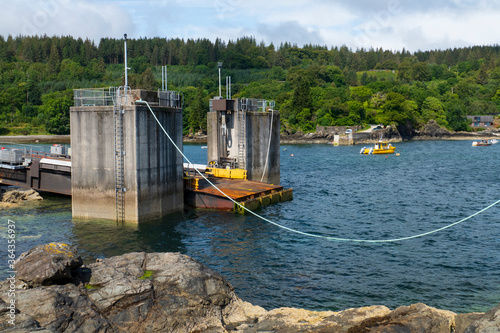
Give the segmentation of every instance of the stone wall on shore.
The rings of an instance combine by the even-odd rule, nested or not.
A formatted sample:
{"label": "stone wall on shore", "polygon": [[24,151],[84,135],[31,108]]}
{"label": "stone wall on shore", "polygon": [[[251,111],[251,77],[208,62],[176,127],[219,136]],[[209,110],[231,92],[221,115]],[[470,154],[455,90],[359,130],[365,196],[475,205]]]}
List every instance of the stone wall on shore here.
{"label": "stone wall on shore", "polygon": [[18,274],[0,283],[0,331],[5,332],[197,332],[205,333],[226,332],[256,333],[261,332],[388,332],[457,333],[500,332],[500,305],[486,313],[457,314],[450,311],[436,309],[421,303],[404,306],[392,310],[382,305],[348,309],[341,311],[309,311],[304,309],[280,308],[269,311],[241,300],[224,277],[190,257],[177,253],[153,253],[137,252],[100,260],[85,267],[74,248],[62,243],[53,243],[38,246],[20,256],[14,264]]}

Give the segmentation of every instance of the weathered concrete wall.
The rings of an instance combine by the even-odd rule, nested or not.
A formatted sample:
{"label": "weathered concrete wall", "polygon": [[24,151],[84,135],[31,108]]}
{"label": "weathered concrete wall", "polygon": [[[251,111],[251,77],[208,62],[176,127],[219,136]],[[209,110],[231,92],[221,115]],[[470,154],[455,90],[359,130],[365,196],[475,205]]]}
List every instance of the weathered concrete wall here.
{"label": "weathered concrete wall", "polygon": [[[184,210],[182,156],[168,139],[155,120],[146,106],[137,107],[135,125],[136,169],[135,167],[137,186],[138,215],[141,220],[156,219],[170,213]],[[152,107],[160,122],[182,151],[182,110],[159,107]]]}
{"label": "weathered concrete wall", "polygon": [[113,107],[97,106],[93,107],[72,107],[70,113],[72,152],[72,204],[73,218],[94,218],[115,219],[114,162],[114,134]]}
{"label": "weathered concrete wall", "polygon": [[[182,158],[159,127],[146,106],[131,106],[124,106],[124,148],[125,152],[124,163],[125,203],[125,221],[138,223],[139,222],[159,218],[169,213],[183,210]],[[72,204],[73,218],[93,218],[116,219],[115,184],[114,123],[112,106],[104,107],[89,106],[91,107],[71,107],[72,177]],[[182,149],[182,110],[176,109],[153,107],[160,121],[177,145]]]}
{"label": "weathered concrete wall", "polygon": [[[276,185],[280,184],[280,114],[276,111],[271,112],[247,112],[247,128],[246,132],[247,152],[247,176],[249,180],[260,181],[267,183]],[[266,161],[269,143],[270,144],[268,161],[266,167]]]}
{"label": "weathered concrete wall", "polygon": [[[245,152],[247,176],[248,180],[260,181],[271,184],[280,184],[280,115],[278,111],[270,112],[247,111],[245,125]],[[229,157],[238,158],[238,138],[240,125],[238,121],[237,112],[226,113],[225,111],[214,111],[207,114],[207,153],[208,161],[218,160],[223,154],[223,146],[221,128],[221,117],[226,116],[227,138],[227,148],[229,152]],[[270,138],[269,159],[266,167],[266,159],[268,151],[268,147]]]}
{"label": "weathered concrete wall", "polygon": [[208,112],[207,115],[207,162],[218,160],[220,153],[219,145],[220,137],[220,132],[219,119],[220,117],[219,112]]}

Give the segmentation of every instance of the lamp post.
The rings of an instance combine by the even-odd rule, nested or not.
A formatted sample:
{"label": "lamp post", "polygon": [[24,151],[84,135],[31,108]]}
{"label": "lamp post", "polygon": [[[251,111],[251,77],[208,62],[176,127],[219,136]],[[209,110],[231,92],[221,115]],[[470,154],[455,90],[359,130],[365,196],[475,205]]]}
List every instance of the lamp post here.
{"label": "lamp post", "polygon": [[125,66],[125,87],[129,86],[128,85],[128,76],[127,59],[127,34],[124,34],[124,48],[125,54],[124,58]]}
{"label": "lamp post", "polygon": [[219,98],[222,98],[221,91],[221,70],[223,62],[218,62],[219,79]]}

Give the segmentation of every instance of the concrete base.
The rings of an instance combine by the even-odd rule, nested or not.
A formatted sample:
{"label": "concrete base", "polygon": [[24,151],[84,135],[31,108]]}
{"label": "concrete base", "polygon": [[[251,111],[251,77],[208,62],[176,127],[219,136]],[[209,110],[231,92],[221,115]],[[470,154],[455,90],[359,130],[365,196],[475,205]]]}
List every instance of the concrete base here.
{"label": "concrete base", "polygon": [[[123,118],[124,130],[124,182],[126,190],[125,195],[125,221],[138,223],[142,221],[158,219],[168,214],[184,210],[182,157],[164,134],[147,107],[142,105],[125,105]],[[72,205],[73,217],[88,219],[116,219],[114,123],[112,106],[71,107],[72,178]],[[182,150],[182,110],[174,108],[152,107],[155,113],[164,127],[175,142]]]}
{"label": "concrete base", "polygon": [[248,180],[261,181],[270,184],[280,185],[280,117],[279,112],[274,111],[272,115],[271,112],[247,112],[247,145],[248,149],[247,158],[247,164]]}

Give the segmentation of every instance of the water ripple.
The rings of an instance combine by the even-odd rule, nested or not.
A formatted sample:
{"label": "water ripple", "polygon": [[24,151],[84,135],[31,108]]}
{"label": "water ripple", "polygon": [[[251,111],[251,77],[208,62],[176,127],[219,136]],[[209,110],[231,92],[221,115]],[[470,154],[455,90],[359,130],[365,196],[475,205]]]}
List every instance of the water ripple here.
{"label": "water ripple", "polygon": [[[362,244],[335,242],[293,234],[262,221],[253,216],[211,211],[191,211],[141,225],[137,228],[121,227],[109,221],[83,221],[71,220],[70,199],[50,196],[43,202],[17,209],[0,212],[1,220],[14,219],[19,227],[18,253],[23,252],[36,245],[54,241],[65,241],[77,246],[87,263],[99,258],[134,251],[173,251],[190,255],[225,275],[243,299],[269,309],[284,306],[300,307],[312,310],[337,310],[381,303],[392,308],[417,302],[457,312],[484,311],[500,303],[500,256],[500,237],[494,232],[498,219],[498,207],[447,230],[421,238],[391,244]],[[469,141],[442,141],[438,142],[413,142],[396,144],[402,156],[360,156],[358,147],[333,147],[329,145],[289,145],[281,157],[282,166],[281,173],[282,185],[294,188],[294,200],[260,209],[259,213],[288,227],[311,233],[344,238],[381,239],[403,237],[433,230],[462,219],[499,199],[497,187],[499,176],[497,170],[500,163],[500,144],[480,149],[471,146]],[[206,152],[197,145],[185,145],[185,152],[196,163],[206,163]],[[1,228],[0,246],[5,246],[5,228]],[[2,277],[7,269],[2,266]],[[3,266],[7,259],[2,255]]]}

